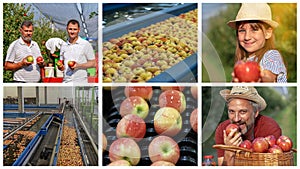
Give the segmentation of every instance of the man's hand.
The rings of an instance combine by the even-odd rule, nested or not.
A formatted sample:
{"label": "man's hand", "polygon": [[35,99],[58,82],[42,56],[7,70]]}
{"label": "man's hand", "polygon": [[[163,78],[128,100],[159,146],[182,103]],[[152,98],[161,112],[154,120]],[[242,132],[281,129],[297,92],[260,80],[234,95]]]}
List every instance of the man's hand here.
{"label": "man's hand", "polygon": [[33,64],[33,60],[32,62],[28,62],[28,57],[30,56],[25,57],[21,62],[21,65],[24,66],[28,66],[32,64]]}
{"label": "man's hand", "polygon": [[239,145],[242,141],[241,134],[239,131],[238,134],[234,134],[236,133],[237,129],[232,130],[227,136],[226,133],[225,129],[223,132],[224,141],[225,145],[234,146],[239,146]]}

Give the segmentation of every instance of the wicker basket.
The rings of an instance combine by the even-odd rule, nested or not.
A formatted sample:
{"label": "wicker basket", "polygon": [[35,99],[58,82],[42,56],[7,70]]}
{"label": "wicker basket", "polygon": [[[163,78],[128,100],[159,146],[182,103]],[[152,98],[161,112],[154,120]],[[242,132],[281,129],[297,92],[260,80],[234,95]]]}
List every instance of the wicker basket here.
{"label": "wicker basket", "polygon": [[237,166],[293,166],[294,164],[294,160],[293,151],[286,152],[277,154],[275,153],[262,153],[250,152],[252,151],[244,148],[234,146],[218,145],[214,145],[213,148],[226,150],[235,152],[235,160],[234,165]]}

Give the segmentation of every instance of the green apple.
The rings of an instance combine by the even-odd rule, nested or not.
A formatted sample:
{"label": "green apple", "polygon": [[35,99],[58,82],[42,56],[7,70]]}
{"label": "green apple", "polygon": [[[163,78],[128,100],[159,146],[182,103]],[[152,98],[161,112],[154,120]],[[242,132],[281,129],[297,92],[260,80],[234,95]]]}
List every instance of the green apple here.
{"label": "green apple", "polygon": [[148,104],[142,97],[138,96],[130,96],[123,101],[120,106],[120,115],[123,117],[128,114],[134,114],[144,119],[147,117],[149,111],[149,107]]}

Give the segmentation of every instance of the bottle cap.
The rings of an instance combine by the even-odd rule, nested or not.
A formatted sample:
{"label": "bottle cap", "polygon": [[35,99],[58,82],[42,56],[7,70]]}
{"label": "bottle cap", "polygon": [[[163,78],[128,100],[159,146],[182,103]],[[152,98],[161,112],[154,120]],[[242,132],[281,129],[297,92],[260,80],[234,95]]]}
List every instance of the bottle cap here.
{"label": "bottle cap", "polygon": [[204,158],[211,159],[215,156],[212,155],[205,155]]}

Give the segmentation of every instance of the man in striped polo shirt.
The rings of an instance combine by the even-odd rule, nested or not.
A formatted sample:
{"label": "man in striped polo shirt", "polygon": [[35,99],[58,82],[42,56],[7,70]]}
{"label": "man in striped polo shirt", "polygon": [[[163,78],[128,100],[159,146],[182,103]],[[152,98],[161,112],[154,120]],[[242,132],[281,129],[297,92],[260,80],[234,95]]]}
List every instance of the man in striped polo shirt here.
{"label": "man in striped polo shirt", "polygon": [[[34,30],[32,21],[27,20],[22,22],[20,29],[21,37],[10,44],[7,53],[4,68],[7,70],[15,71],[14,72],[13,78],[14,82],[27,83],[36,83],[40,81],[40,69],[44,64],[43,60],[37,64],[36,57],[41,56],[41,52],[39,47],[37,43],[34,41],[32,39],[33,32]],[[31,58],[29,57],[32,56]]]}

